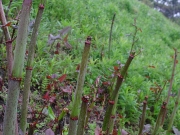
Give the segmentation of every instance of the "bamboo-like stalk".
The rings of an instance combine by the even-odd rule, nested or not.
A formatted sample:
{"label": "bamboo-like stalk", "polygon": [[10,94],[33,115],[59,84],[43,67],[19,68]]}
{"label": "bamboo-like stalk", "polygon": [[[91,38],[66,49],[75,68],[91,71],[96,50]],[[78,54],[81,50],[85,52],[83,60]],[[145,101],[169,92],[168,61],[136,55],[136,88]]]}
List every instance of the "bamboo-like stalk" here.
{"label": "bamboo-like stalk", "polygon": [[134,57],[135,53],[136,52],[132,52],[129,56],[129,57],[126,62],[126,63],[121,72],[122,73],[118,75],[115,88],[110,97],[109,103],[107,109],[106,113],[105,114],[105,118],[104,118],[102,130],[103,134],[107,134],[107,131],[111,115],[113,107],[115,102],[116,96],[118,96],[118,92],[120,87],[121,87],[124,77],[125,76],[130,65]]}
{"label": "bamboo-like stalk", "polygon": [[82,99],[81,110],[79,115],[78,126],[76,135],[83,135],[84,133],[85,123],[85,119],[87,111],[88,104],[89,98],[88,96],[83,96]]}
{"label": "bamboo-like stalk", "polygon": [[94,107],[96,99],[97,89],[99,88],[95,87],[94,90],[93,94],[92,92],[93,96],[91,97],[93,97],[91,102],[87,110],[87,113],[85,123],[85,128],[88,124],[88,121],[91,113]]}
{"label": "bamboo-like stalk", "polygon": [[171,115],[170,120],[168,126],[167,135],[170,135],[171,133],[172,127],[175,117],[175,115],[178,109],[178,107],[180,100],[180,89],[179,89],[177,98],[175,104],[173,111]]}
{"label": "bamboo-like stalk", "polygon": [[17,36],[16,43],[16,47],[14,53],[14,60],[11,78],[10,79],[8,85],[9,91],[8,89],[8,94],[5,112],[4,122],[3,129],[3,135],[15,135],[15,128],[17,112],[17,107],[19,94],[20,88],[20,83],[22,76],[24,64],[25,52],[26,45],[28,32],[28,28],[30,12],[32,1],[33,0],[24,0],[22,8],[22,12],[20,17],[20,21]]}
{"label": "bamboo-like stalk", "polygon": [[6,55],[7,59],[8,78],[11,76],[12,72],[13,57],[12,50],[13,50],[12,47],[12,41],[10,35],[9,30],[7,26],[5,26],[7,23],[3,7],[2,2],[2,0],[0,0],[0,19],[2,23],[2,25],[5,27],[2,27],[5,37],[6,43],[6,47],[7,57]]}
{"label": "bamboo-like stalk", "polygon": [[[174,59],[172,71],[170,82],[169,88],[168,91],[167,99],[166,100],[168,106],[171,95],[172,87],[174,79],[175,69],[176,71],[177,59],[177,52],[178,54],[177,49],[174,49]],[[162,118],[161,125],[165,124],[164,123],[164,121],[166,114],[167,110],[165,110]]]}
{"label": "bamboo-like stalk", "polygon": [[108,132],[109,124],[113,108],[113,107],[115,103],[116,96],[118,96],[118,93],[123,81],[125,76],[127,73],[127,71],[132,61],[135,56],[135,52],[133,50],[135,43],[139,40],[136,38],[137,32],[139,29],[141,32],[141,28],[140,30],[136,25],[136,20],[135,18],[133,26],[135,27],[135,31],[133,36],[132,45],[131,43],[131,48],[130,52],[129,57],[126,62],[124,67],[122,68],[121,72],[117,76],[116,84],[114,90],[111,92],[108,106],[107,107],[103,123],[102,130],[102,134],[105,135],[109,135],[107,134]]}
{"label": "bamboo-like stalk", "polygon": [[113,134],[114,124],[116,118],[115,114],[116,116],[117,104],[118,100],[118,96],[116,96],[115,103],[113,107],[113,110],[112,111],[110,120],[109,124],[108,128],[109,127],[107,131],[107,134]]}
{"label": "bamboo-like stalk", "polygon": [[174,49],[175,53],[174,51],[174,59],[173,66],[172,73],[170,81],[170,86],[169,86],[167,99],[166,101],[168,105],[170,97],[171,96],[172,86],[174,78],[174,75],[177,63],[176,64],[177,60],[177,49]]}
{"label": "bamboo-like stalk", "polygon": [[110,60],[110,53],[111,47],[112,35],[112,31],[113,27],[116,14],[114,14],[112,20],[110,32],[109,39],[109,47],[108,52],[109,50],[108,57]]}
{"label": "bamboo-like stalk", "polygon": [[26,74],[25,78],[23,94],[23,98],[21,112],[20,124],[20,128],[23,134],[25,134],[26,130],[27,118],[28,105],[29,99],[30,86],[32,74],[33,65],[35,49],[36,45],[37,36],[38,30],[41,20],[44,9],[44,6],[43,5],[39,5],[39,8],[36,18],[33,31],[30,44],[29,45],[28,58],[26,70]]}
{"label": "bamboo-like stalk", "polygon": [[68,135],[76,135],[77,125],[79,113],[80,106],[82,94],[83,88],[85,77],[86,71],[88,60],[89,53],[90,49],[90,44],[91,44],[90,40],[91,40],[89,37],[85,43],[84,50],[82,57],[81,65],[80,67],[80,71],[78,77],[77,85],[75,93],[75,97],[74,98],[72,111],[70,117],[70,122]]}
{"label": "bamboo-like stalk", "polygon": [[163,102],[163,103],[160,110],[156,123],[154,130],[152,134],[153,135],[157,135],[159,128],[161,125],[161,120],[162,122],[163,115],[166,110],[166,108],[167,102]]}
{"label": "bamboo-like stalk", "polygon": [[140,124],[139,134],[137,135],[142,135],[143,127],[144,129],[145,117],[146,113],[147,101],[148,97],[146,96],[143,102],[143,110],[141,119]]}

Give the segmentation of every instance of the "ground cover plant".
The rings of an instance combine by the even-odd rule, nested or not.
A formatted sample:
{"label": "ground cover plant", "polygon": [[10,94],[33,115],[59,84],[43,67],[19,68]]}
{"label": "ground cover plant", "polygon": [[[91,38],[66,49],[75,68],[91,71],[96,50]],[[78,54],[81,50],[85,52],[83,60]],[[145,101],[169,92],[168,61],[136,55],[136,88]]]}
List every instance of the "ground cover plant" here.
{"label": "ground cover plant", "polygon": [[[3,1],[3,6],[7,22],[3,22],[1,9],[1,34],[3,37],[1,41],[1,55],[0,59],[1,69],[0,89],[1,95],[1,120],[1,125],[4,124],[4,135],[17,134],[18,124],[19,124],[19,134],[44,134],[48,135],[55,134],[97,134],[140,134],[178,134],[180,129],[178,104],[179,100],[179,66],[178,62],[179,38],[179,26],[169,21],[159,13],[139,2],[135,0],[125,0],[117,1],[99,0],[95,2],[91,0],[80,1],[76,0],[68,1],[33,1],[30,16],[30,23],[23,26],[23,30],[26,30],[28,37],[23,31],[23,36],[27,37],[27,47],[21,51],[17,49],[18,39],[18,33],[21,28],[21,22],[14,19],[18,16],[23,3],[22,1],[15,0],[13,1]],[[9,109],[8,104],[11,105],[10,101],[15,103],[6,91],[10,92],[10,87],[17,88],[10,85],[12,81],[17,81],[18,90],[16,91],[17,105],[13,105],[16,111],[12,113],[14,118],[11,126],[6,126],[8,116],[5,111],[5,108]],[[8,40],[12,41],[12,49],[14,50],[13,61],[22,62],[20,65],[23,67],[23,60],[27,71],[13,65],[10,69],[11,62],[6,55],[10,56],[6,50]],[[38,12],[38,8],[45,8],[38,31],[34,32],[36,28],[36,22],[32,30],[32,23],[36,21],[36,15]],[[27,115],[23,116],[23,110],[24,98],[29,104],[24,106],[27,108]],[[12,69],[13,75],[17,78],[22,77],[21,85],[18,84],[20,80],[9,78]],[[29,71],[32,72],[31,83],[26,78]],[[9,39],[3,33],[6,27],[10,34]],[[30,89],[29,95],[25,97],[23,93],[28,89]],[[35,51],[28,49],[36,44]],[[87,46],[90,47],[87,52],[83,54]],[[31,0],[23,0],[27,4]],[[28,61],[32,55],[34,60]],[[18,60],[16,55],[22,55]],[[26,45],[25,37],[23,45]],[[31,84],[28,86],[24,82]],[[26,129],[26,119],[28,124]],[[32,38],[34,35],[37,39]]]}

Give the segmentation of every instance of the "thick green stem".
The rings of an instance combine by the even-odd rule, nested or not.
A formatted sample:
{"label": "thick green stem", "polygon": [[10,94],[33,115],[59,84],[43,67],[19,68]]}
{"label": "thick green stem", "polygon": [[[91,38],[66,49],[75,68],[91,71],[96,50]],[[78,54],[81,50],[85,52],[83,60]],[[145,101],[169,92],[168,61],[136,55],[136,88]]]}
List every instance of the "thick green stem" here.
{"label": "thick green stem", "polygon": [[111,92],[113,93],[111,94],[109,102],[106,113],[105,112],[105,117],[103,122],[103,126],[102,128],[103,134],[107,134],[107,131],[109,127],[108,127],[112,111],[115,99],[118,94],[118,93],[123,81],[123,77],[125,76],[130,65],[134,57],[135,53],[136,52],[132,52],[129,57],[127,61],[126,62],[125,66],[124,66],[122,71],[121,74],[118,75],[116,83],[115,90]]}
{"label": "thick green stem", "polygon": [[22,76],[24,64],[25,52],[26,45],[27,39],[27,35],[29,19],[30,12],[32,1],[33,0],[24,0],[21,13],[19,26],[17,35],[15,52],[14,53],[14,61],[13,65],[12,74],[9,82],[8,85],[9,90],[8,91],[8,96],[6,106],[4,121],[3,131],[3,135],[15,135],[15,126],[16,122],[17,110],[18,99],[20,87],[20,83]]}
{"label": "thick green stem", "polygon": [[25,134],[26,130],[27,116],[28,107],[29,97],[31,81],[32,74],[32,70],[34,58],[35,49],[36,45],[37,36],[38,30],[42,16],[44,10],[44,6],[42,5],[40,5],[39,8],[36,19],[32,35],[31,40],[29,47],[28,60],[26,69],[26,73],[24,85],[23,95],[23,99],[21,111],[20,128],[23,134]]}
{"label": "thick green stem", "polygon": [[178,109],[178,107],[180,100],[180,91],[179,89],[178,94],[175,104],[173,111],[171,115],[168,127],[167,134],[168,135],[170,135],[172,128],[173,123],[175,118],[175,115]]}
{"label": "thick green stem", "polygon": [[77,124],[79,113],[79,112],[81,101],[82,94],[83,88],[85,77],[86,71],[88,60],[89,53],[90,49],[90,42],[88,39],[85,43],[84,51],[83,54],[80,68],[80,72],[78,78],[77,85],[75,93],[75,97],[73,102],[73,106],[70,118],[70,125],[68,135],[76,135]]}
{"label": "thick green stem", "polygon": [[87,96],[83,96],[82,99],[81,110],[79,115],[78,126],[76,135],[83,135],[84,133],[85,123],[85,119],[87,111],[89,97]]}

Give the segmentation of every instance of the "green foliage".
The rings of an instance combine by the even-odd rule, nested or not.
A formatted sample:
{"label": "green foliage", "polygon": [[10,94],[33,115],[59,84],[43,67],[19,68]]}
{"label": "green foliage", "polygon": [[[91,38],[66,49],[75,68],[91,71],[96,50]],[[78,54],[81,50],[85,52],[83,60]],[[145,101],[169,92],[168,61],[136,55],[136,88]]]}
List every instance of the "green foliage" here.
{"label": "green foliage", "polygon": [[[113,71],[113,66],[117,65],[117,60],[124,64],[128,56],[131,46],[133,29],[132,24],[136,17],[138,28],[139,26],[143,32],[139,32],[137,36],[139,39],[135,49],[137,53],[141,51],[134,59],[123,84],[119,94],[118,108],[117,112],[125,116],[124,121],[128,123],[138,123],[141,111],[140,109],[144,96],[149,96],[148,103],[147,118],[153,123],[159,112],[161,103],[167,95],[168,82],[161,94],[159,101],[156,103],[157,94],[150,89],[152,87],[156,87],[155,82],[161,87],[163,87],[165,81],[169,80],[171,73],[173,59],[170,57],[174,54],[172,48],[179,48],[179,33],[180,29],[179,26],[169,21],[160,13],[151,9],[145,5],[135,0],[116,0],[112,1],[106,0],[97,0],[95,3],[94,0],[73,0],[69,1],[63,0],[47,0],[47,3],[38,35],[38,39],[33,70],[32,86],[33,88],[33,95],[38,95],[43,93],[46,89],[47,84],[49,83],[46,77],[48,75],[56,74],[59,76],[63,74],[67,74],[67,78],[74,83],[77,78],[77,74],[76,70],[77,66],[80,62],[85,39],[88,35],[92,36],[92,43],[85,81],[84,93],[88,93],[91,89],[90,86],[93,85],[97,77],[101,75],[101,81],[111,81],[110,77]],[[51,47],[47,45],[48,37],[49,34],[57,34],[59,30],[71,25],[72,29],[69,34],[68,41],[72,46],[74,48],[69,52],[63,50],[60,54],[53,54],[49,51]],[[108,53],[108,41],[111,22],[114,13],[116,13],[112,35],[111,59],[107,59]],[[20,1],[13,1],[11,9],[9,13],[10,18],[14,18],[21,3]],[[173,92],[176,93],[180,83],[179,77],[180,79],[179,70],[175,77],[175,82],[173,86]],[[34,18],[39,1],[33,1],[33,10],[31,11],[32,19]],[[179,129],[180,127],[178,116],[174,123]],[[90,132],[94,133],[95,124],[91,124]],[[169,110],[173,109],[173,100],[169,105]],[[5,55],[5,47],[2,47],[1,54]],[[54,52],[57,40],[54,44],[53,50]],[[180,115],[179,110],[176,116]],[[7,8],[7,4],[3,7]],[[38,92],[35,90],[42,90]]]}

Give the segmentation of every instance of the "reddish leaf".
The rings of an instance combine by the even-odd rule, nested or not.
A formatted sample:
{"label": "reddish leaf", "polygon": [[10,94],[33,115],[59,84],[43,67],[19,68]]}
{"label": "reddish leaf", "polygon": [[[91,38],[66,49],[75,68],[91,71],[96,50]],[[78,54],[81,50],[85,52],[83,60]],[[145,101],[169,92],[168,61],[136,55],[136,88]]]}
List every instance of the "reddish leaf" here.
{"label": "reddish leaf", "polygon": [[176,60],[176,65],[178,62],[178,60]]}
{"label": "reddish leaf", "polygon": [[59,54],[59,51],[57,50],[53,53],[55,54]]}
{"label": "reddish leaf", "polygon": [[118,133],[117,129],[113,129],[113,131],[112,135],[118,135]]}
{"label": "reddish leaf", "polygon": [[66,74],[64,74],[60,77],[59,78],[58,80],[61,82],[63,82],[66,78]]}
{"label": "reddish leaf", "polygon": [[79,72],[80,70],[80,64],[78,64],[76,68],[76,71]]}
{"label": "reddish leaf", "polygon": [[3,26],[11,26],[11,22],[9,22],[5,25]]}
{"label": "reddish leaf", "polygon": [[43,99],[48,100],[49,100],[49,91],[47,91],[45,95],[44,94]]}
{"label": "reddish leaf", "polygon": [[147,66],[150,68],[155,68],[155,66],[151,65]]}
{"label": "reddish leaf", "polygon": [[46,88],[48,89],[46,90],[52,90],[53,84],[48,84]]}
{"label": "reddish leaf", "polygon": [[46,76],[47,79],[51,79],[51,76],[49,75]]}
{"label": "reddish leaf", "polygon": [[103,85],[110,85],[110,82],[108,80],[107,82],[103,82]]}
{"label": "reddish leaf", "polygon": [[124,117],[120,114],[118,114],[119,118],[123,119],[122,118]]}
{"label": "reddish leaf", "polygon": [[119,70],[119,67],[118,66],[114,66],[114,70],[117,71]]}

